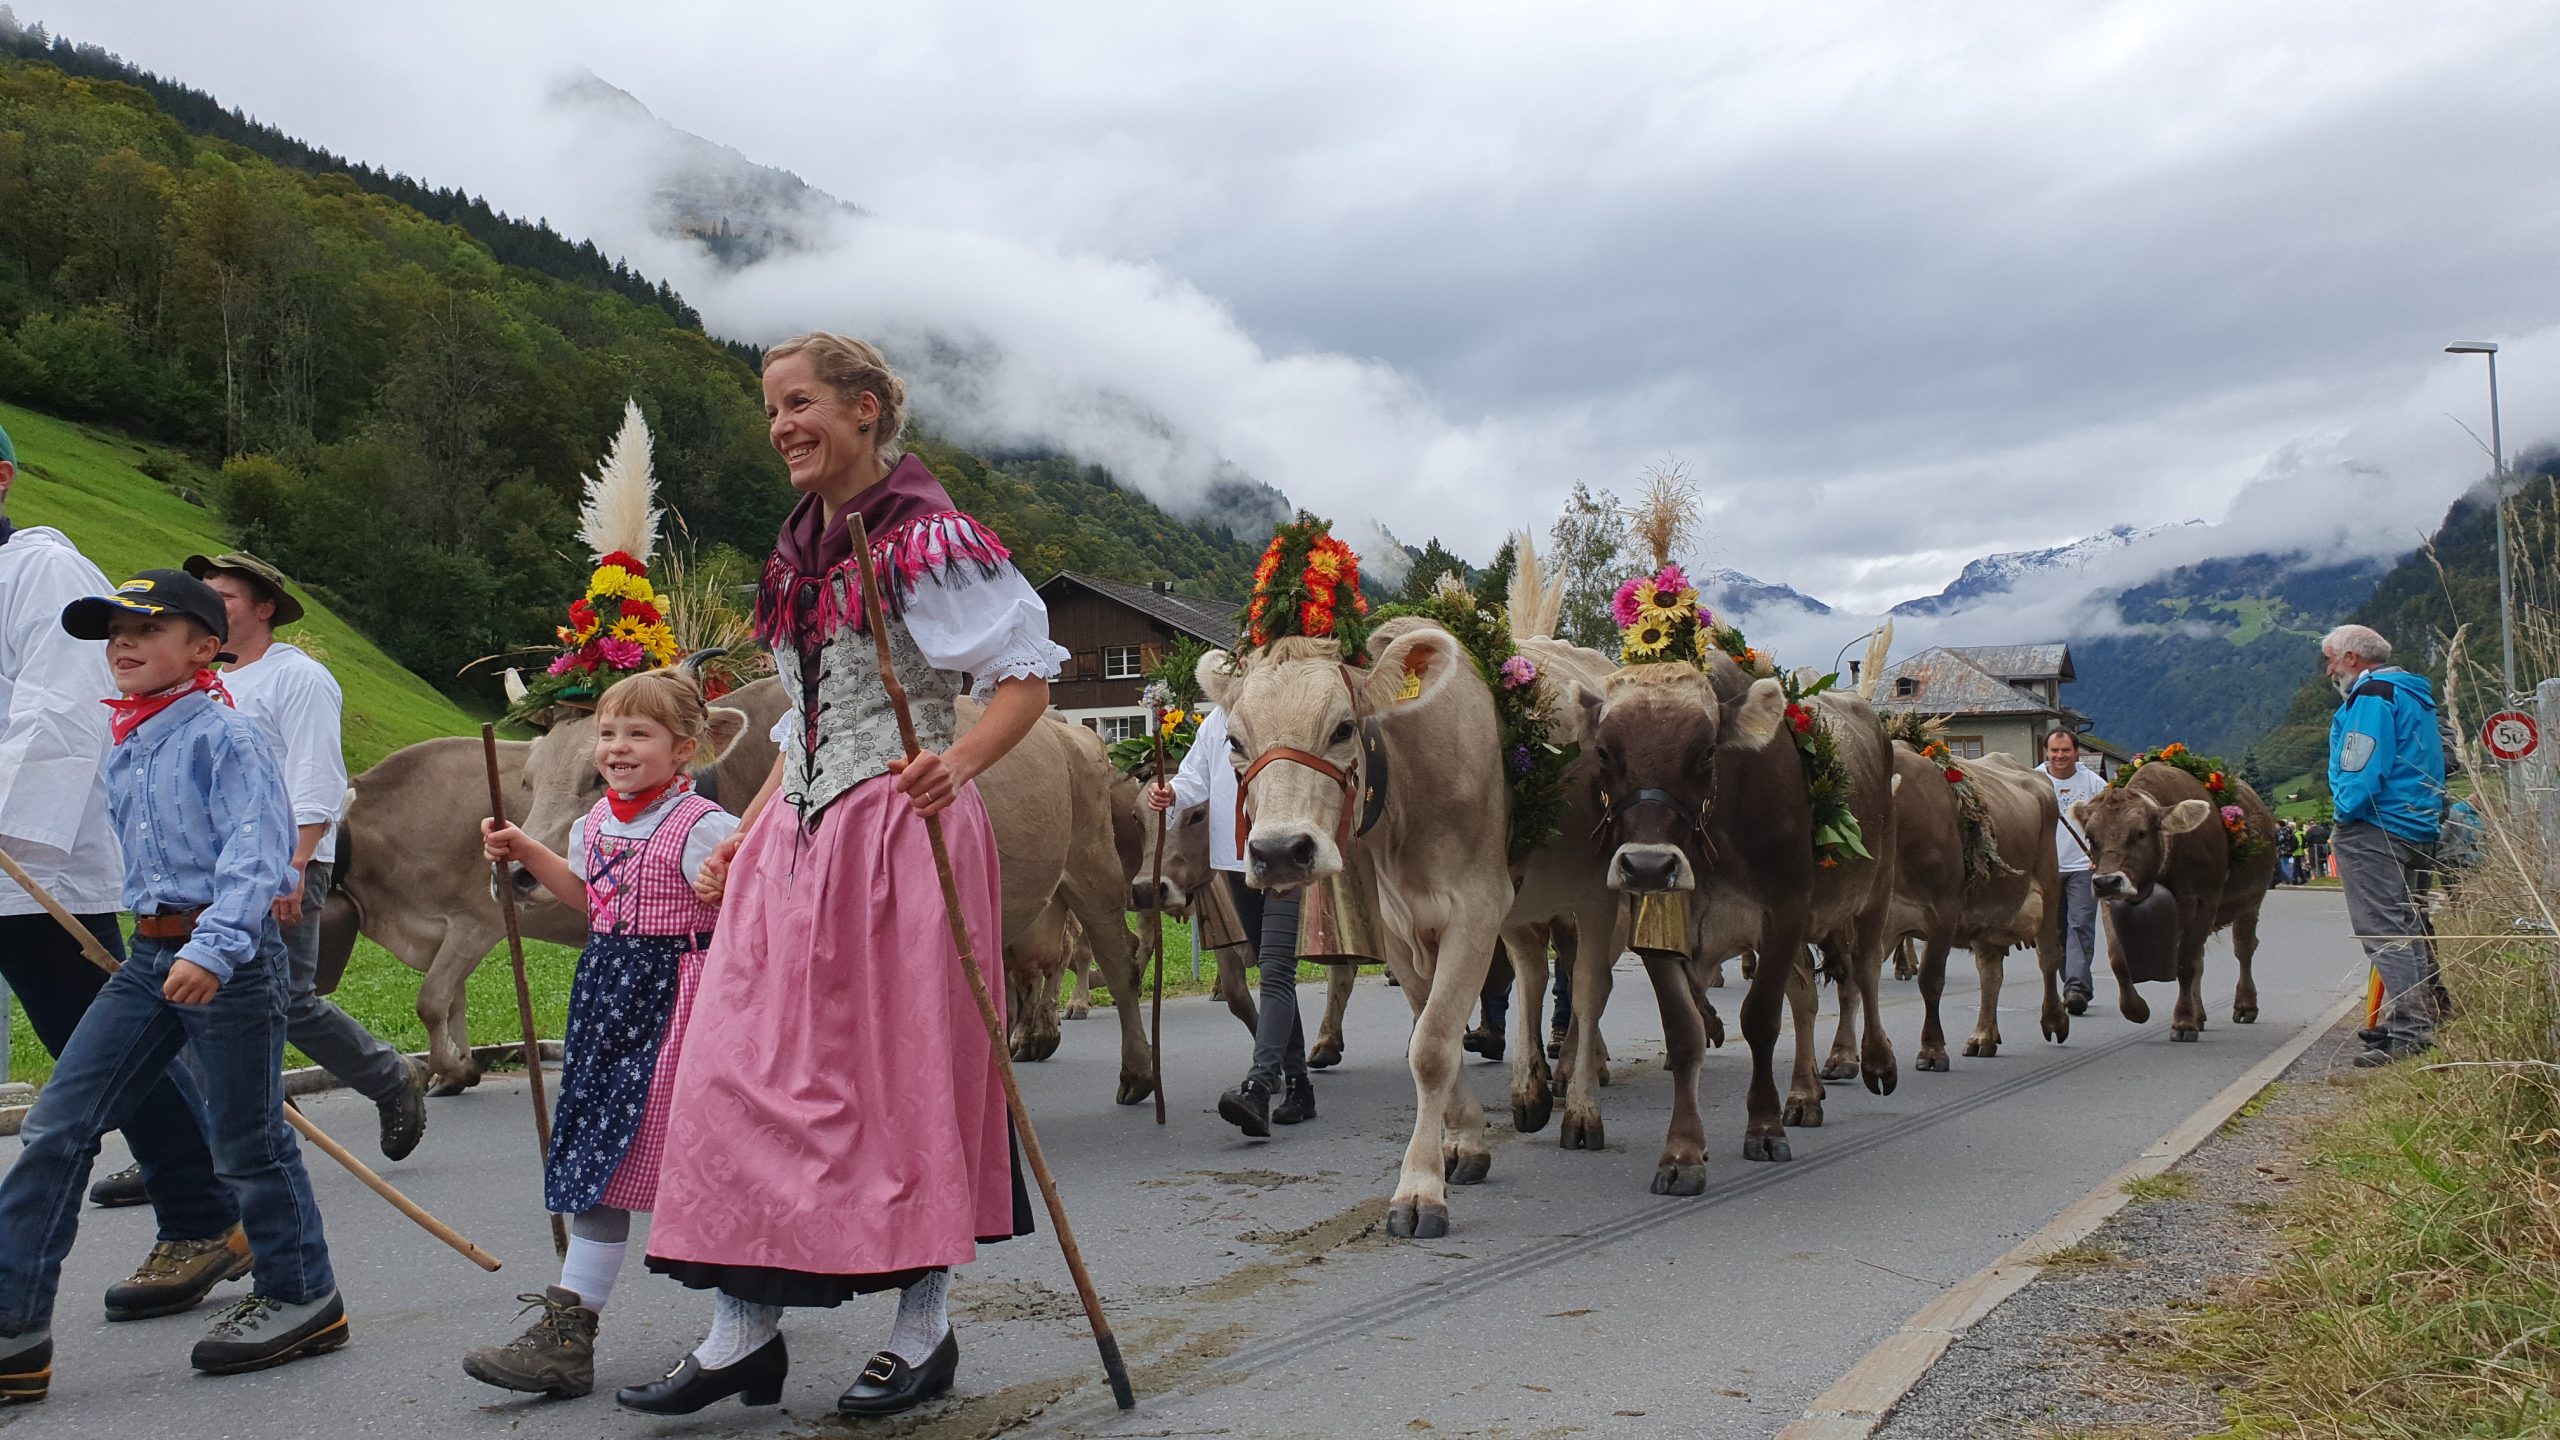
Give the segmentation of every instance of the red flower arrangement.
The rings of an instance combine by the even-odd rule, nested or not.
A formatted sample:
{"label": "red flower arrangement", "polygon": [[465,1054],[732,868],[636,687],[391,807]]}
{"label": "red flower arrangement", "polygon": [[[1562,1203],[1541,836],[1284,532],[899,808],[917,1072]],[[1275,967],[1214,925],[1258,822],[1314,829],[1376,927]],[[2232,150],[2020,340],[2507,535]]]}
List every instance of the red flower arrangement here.
{"label": "red flower arrangement", "polygon": [[1255,590],[1241,621],[1247,642],[1258,649],[1290,634],[1341,639],[1347,653],[1356,656],[1365,651],[1367,602],[1359,589],[1359,559],[1349,545],[1331,535],[1328,522],[1301,511],[1296,521],[1279,528],[1255,568]]}

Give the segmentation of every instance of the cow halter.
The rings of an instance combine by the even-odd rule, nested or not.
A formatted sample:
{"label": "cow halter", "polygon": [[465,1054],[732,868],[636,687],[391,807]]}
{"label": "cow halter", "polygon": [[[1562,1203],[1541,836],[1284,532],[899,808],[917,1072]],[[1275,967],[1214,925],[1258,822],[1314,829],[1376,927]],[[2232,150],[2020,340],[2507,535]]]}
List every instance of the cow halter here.
{"label": "cow halter", "polygon": [[[1250,788],[1253,780],[1273,762],[1293,763],[1315,771],[1337,786],[1341,798],[1336,830],[1337,849],[1347,853],[1350,838],[1369,833],[1384,812],[1387,782],[1386,755],[1373,718],[1362,714],[1353,668],[1343,664],[1338,671],[1351,698],[1359,759],[1351,769],[1336,765],[1321,756],[1290,746],[1273,746],[1261,752],[1242,772],[1236,793],[1235,833],[1240,850],[1251,832]],[[1354,822],[1355,802],[1358,807],[1357,827]]]}
{"label": "cow halter", "polygon": [[1622,810],[1613,796],[1604,790],[1601,795],[1601,814],[1593,833],[1595,839],[1606,838],[1614,839],[1625,816],[1648,805],[1669,810],[1677,821],[1685,825],[1688,835],[1695,841],[1702,866],[1713,865],[1717,850],[1707,831],[1707,822],[1712,810],[1712,795],[1702,801],[1694,814],[1677,797],[1662,789],[1649,787],[1637,790]]}

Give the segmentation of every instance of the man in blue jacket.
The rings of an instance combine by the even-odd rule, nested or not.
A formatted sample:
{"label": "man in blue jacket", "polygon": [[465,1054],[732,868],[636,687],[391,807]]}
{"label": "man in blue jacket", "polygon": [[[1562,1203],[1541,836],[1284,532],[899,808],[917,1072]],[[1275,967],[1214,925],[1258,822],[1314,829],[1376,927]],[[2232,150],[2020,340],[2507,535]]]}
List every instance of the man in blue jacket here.
{"label": "man in blue jacket", "polygon": [[2416,898],[2431,867],[2445,805],[2445,764],[2434,697],[2427,678],[2390,665],[2390,642],[2367,626],[2343,625],[2326,635],[2321,646],[2326,672],[2344,698],[2332,721],[2328,772],[2336,819],[2332,840],[2352,922],[2382,982],[2385,999],[2378,1040],[2368,1031],[2369,1049],[2354,1061],[2359,1067],[2377,1067],[2433,1046],[2440,981],[2424,910]]}

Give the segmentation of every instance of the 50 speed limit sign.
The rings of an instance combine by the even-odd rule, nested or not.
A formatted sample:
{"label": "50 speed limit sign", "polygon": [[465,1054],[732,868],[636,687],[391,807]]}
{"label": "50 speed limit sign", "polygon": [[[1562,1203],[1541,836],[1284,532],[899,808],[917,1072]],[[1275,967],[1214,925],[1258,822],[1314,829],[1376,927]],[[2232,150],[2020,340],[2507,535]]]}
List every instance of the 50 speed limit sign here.
{"label": "50 speed limit sign", "polygon": [[2493,715],[2486,721],[2483,731],[2483,744],[2494,757],[2505,761],[2521,761],[2535,752],[2539,742],[2538,726],[2531,716],[2521,711],[2505,711]]}

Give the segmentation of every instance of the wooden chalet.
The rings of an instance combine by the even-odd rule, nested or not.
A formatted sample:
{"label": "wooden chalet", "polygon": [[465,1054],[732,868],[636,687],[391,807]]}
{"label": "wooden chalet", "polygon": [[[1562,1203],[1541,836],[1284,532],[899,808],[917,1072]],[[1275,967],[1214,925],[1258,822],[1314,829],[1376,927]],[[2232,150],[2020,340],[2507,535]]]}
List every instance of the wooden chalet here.
{"label": "wooden chalet", "polygon": [[1048,608],[1051,637],[1071,653],[1051,691],[1052,706],[1060,715],[1097,731],[1106,741],[1145,735],[1148,715],[1141,698],[1145,673],[1178,638],[1189,637],[1220,647],[1233,646],[1238,634],[1237,618],[1244,602],[1177,594],[1171,581],[1136,584],[1062,571],[1037,588]]}

